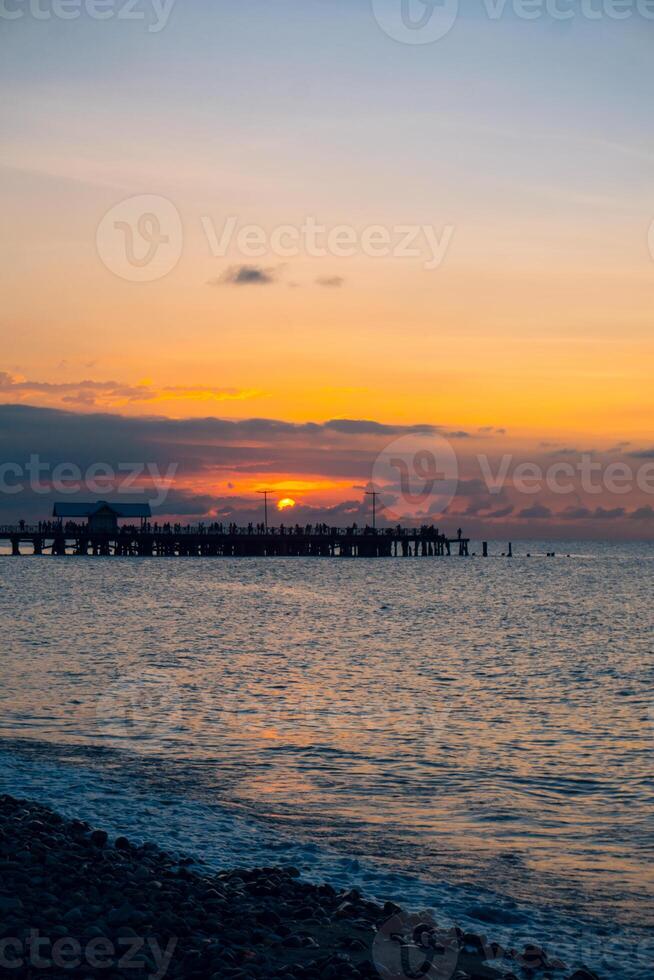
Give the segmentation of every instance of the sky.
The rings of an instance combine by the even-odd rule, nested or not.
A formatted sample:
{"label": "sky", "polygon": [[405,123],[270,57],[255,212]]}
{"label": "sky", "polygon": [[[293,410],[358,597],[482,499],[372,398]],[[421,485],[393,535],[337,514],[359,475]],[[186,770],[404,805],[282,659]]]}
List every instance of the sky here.
{"label": "sky", "polygon": [[[245,519],[259,504],[255,491],[271,484],[297,521],[363,522],[370,515],[364,487],[382,488],[387,518],[464,523],[479,534],[652,538],[653,375],[654,203],[652,115],[654,3],[604,0],[536,3],[409,0],[403,22],[401,0],[196,0],[192,3],[112,0],[4,0],[0,5],[1,79],[6,96],[0,108],[1,281],[0,433],[3,444],[0,501],[6,522],[43,513],[64,492],[94,498],[85,475],[92,463],[177,465],[161,515]],[[431,453],[456,456],[457,487],[413,505],[383,461],[406,457],[413,481],[419,481],[415,439]],[[81,485],[61,488],[49,473],[51,494],[12,491],[34,452],[52,469],[63,462],[82,469]],[[539,491],[516,489],[515,468],[520,462],[541,469]],[[553,461],[574,467],[574,488],[560,494],[550,472]],[[511,457],[500,492],[489,490],[488,470]],[[597,464],[598,491],[582,474],[587,456]],[[622,466],[622,490],[615,491],[615,466]],[[106,495],[126,492],[114,482]]]}

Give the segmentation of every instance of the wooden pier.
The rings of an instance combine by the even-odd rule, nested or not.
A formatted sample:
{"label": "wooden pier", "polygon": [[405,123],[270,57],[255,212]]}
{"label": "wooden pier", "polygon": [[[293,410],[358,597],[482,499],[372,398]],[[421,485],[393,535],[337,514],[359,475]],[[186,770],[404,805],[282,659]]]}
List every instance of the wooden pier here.
{"label": "wooden pier", "polygon": [[122,527],[115,531],[90,530],[86,525],[53,525],[49,522],[40,526],[0,527],[0,544],[9,545],[13,556],[24,554],[64,556],[176,557],[420,557],[457,555],[469,556],[469,539],[462,537],[451,538],[430,525],[419,528],[362,528],[302,527],[260,528],[217,527],[167,525],[160,527],[150,525]]}

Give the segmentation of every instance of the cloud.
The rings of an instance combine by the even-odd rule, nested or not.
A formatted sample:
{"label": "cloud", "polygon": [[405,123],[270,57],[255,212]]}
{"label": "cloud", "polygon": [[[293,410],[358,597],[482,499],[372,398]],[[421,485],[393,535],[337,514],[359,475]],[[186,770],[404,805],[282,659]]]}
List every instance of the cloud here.
{"label": "cloud", "polygon": [[559,517],[565,520],[584,520],[590,518],[592,513],[587,507],[570,507],[559,513]]}
{"label": "cloud", "polygon": [[159,387],[144,383],[135,385],[112,380],[106,381],[83,380],[72,382],[40,382],[12,375],[7,372],[0,372],[0,398],[5,395],[15,402],[26,399],[73,406],[80,409],[93,408],[118,407],[129,404],[176,400],[239,401],[259,397],[261,393],[254,390],[243,390],[231,387],[191,386],[169,386]]}
{"label": "cloud", "polygon": [[598,506],[593,513],[592,518],[599,520],[617,520],[625,517],[626,513],[625,508],[621,507],[606,509]]}
{"label": "cloud", "polygon": [[52,408],[15,405],[0,405],[0,443],[4,460],[23,460],[32,452],[54,462],[65,460],[87,467],[96,461],[154,460],[163,465],[176,462],[184,476],[225,473],[225,480],[252,474],[311,474],[352,483],[368,480],[375,458],[391,438],[432,428],[425,426],[388,426],[369,420],[334,419],[323,423],[292,423],[277,419],[255,418],[236,420],[213,417],[173,419],[162,416],[127,416],[102,412],[75,412]]}
{"label": "cloud", "polygon": [[628,453],[630,457],[638,459],[654,459],[654,447],[650,448]]}
{"label": "cloud", "polygon": [[345,283],[345,279],[340,276],[327,276],[316,278],[315,283],[321,287],[335,289],[341,288]]}
{"label": "cloud", "polygon": [[[482,478],[467,478],[460,476],[457,483],[457,496],[461,497],[482,498],[485,503],[488,501],[489,493],[488,489]],[[498,494],[493,496],[494,502],[499,502],[499,498],[503,496],[504,492],[503,490]]]}
{"label": "cloud", "polygon": [[209,280],[207,285],[233,285],[238,286],[261,285],[268,285],[276,282],[279,277],[279,269],[271,267],[266,268],[252,265],[239,265],[230,267],[220,276]]}
{"label": "cloud", "polygon": [[517,517],[523,519],[546,519],[552,517],[552,511],[546,506],[538,504],[535,504],[530,507],[522,510],[518,513]]}
{"label": "cloud", "polygon": [[[181,512],[176,509],[178,504],[174,494],[170,494],[163,508],[157,515],[157,519],[187,516],[190,520],[199,519],[219,521],[224,523],[233,522],[243,526],[252,521],[259,521],[262,516],[262,505],[260,499],[234,496],[212,499],[211,506],[205,511],[201,511],[206,498],[198,495],[196,504],[192,496],[188,497],[187,510]],[[293,510],[279,519],[280,523],[303,526],[310,524],[324,523],[330,526],[341,526],[355,524],[363,525],[370,522],[371,515],[370,502],[359,499],[343,501],[332,505],[314,505],[306,503],[297,503]]]}
{"label": "cloud", "polygon": [[[624,518],[626,514],[625,508],[620,507],[607,509],[607,508],[598,507],[591,509],[584,507],[570,507],[556,514],[556,517],[565,520],[614,520]],[[647,508],[642,508],[642,510],[647,510]]]}
{"label": "cloud", "polygon": [[[0,405],[0,524],[47,517],[61,493],[54,490],[49,475],[44,476],[45,491],[13,493],[15,465],[25,471],[32,456],[46,464],[46,475],[64,463],[80,468],[83,473],[103,463],[119,473],[134,465],[142,476],[125,497],[115,483],[104,492],[89,489],[90,479],[78,492],[79,499],[113,499],[112,494],[132,503],[157,500],[154,476],[172,474],[167,500],[155,509],[158,515],[223,520],[222,514],[246,523],[259,513],[255,490],[266,484],[298,500],[292,523],[361,523],[369,518],[369,506],[359,489],[369,484],[376,459],[396,438],[417,433],[443,433],[439,425],[391,425],[371,419],[332,419],[322,422],[295,423],[273,418],[230,419],[210,416],[175,419],[156,414],[122,415],[97,408],[83,411],[14,403]],[[443,526],[462,524],[468,534],[485,539],[496,530],[512,537],[553,534],[640,539],[654,532],[654,513],[649,498],[636,492],[618,508],[613,494],[589,498],[579,492],[574,505],[559,511],[566,503],[546,490],[536,499],[525,500],[510,483],[492,494],[480,472],[474,446],[465,440],[456,446],[460,474],[455,496],[444,519],[437,502],[426,501],[424,518]],[[238,393],[215,389],[170,387],[156,390],[159,397],[187,394],[238,397]],[[28,384],[5,375],[0,380],[12,393],[15,385]],[[401,495],[401,486],[385,483],[385,496]],[[152,388],[136,385],[139,400]]]}
{"label": "cloud", "polygon": [[93,404],[96,398],[103,396],[112,400],[133,401],[148,400],[151,396],[150,390],[145,386],[124,384],[113,380],[104,382],[88,380],[76,382],[42,382],[30,380],[4,372],[0,372],[0,394],[7,394],[14,398],[30,397],[36,395],[59,396],[61,400],[73,403]]}
{"label": "cloud", "polygon": [[167,515],[173,515],[177,517],[202,518],[216,512],[219,505],[219,498],[203,493],[195,493],[187,491],[178,491],[173,489],[167,493],[165,501],[160,510]]}
{"label": "cloud", "polygon": [[421,425],[409,426],[383,424],[372,420],[334,419],[324,423],[325,427],[334,431],[351,435],[367,435],[372,434],[390,436],[400,436],[408,434],[426,434],[438,432],[438,426]]}
{"label": "cloud", "polygon": [[160,400],[173,400],[184,399],[222,401],[241,401],[258,397],[262,394],[256,390],[243,390],[235,388],[218,388],[199,386],[167,386],[158,390],[153,389],[153,399]]}
{"label": "cloud", "polygon": [[508,516],[513,513],[514,509],[513,505],[508,505],[506,506],[495,510],[483,515],[484,519],[502,519]]}

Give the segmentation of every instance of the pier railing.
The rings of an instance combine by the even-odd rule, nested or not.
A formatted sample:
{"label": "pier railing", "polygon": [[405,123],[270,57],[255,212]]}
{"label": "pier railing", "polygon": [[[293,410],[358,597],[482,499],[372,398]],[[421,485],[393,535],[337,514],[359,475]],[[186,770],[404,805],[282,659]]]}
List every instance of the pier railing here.
{"label": "pier railing", "polygon": [[145,523],[141,525],[125,525],[118,527],[116,531],[102,531],[91,528],[87,525],[70,522],[63,523],[49,521],[36,524],[0,525],[0,538],[21,535],[28,537],[39,534],[47,537],[62,534],[69,536],[103,534],[129,536],[136,534],[145,534],[179,536],[220,535],[265,536],[321,536],[344,537],[361,536],[424,537],[448,539],[452,541],[461,539],[449,537],[430,525],[415,527],[392,526],[379,528],[364,526],[339,527],[324,525],[283,525],[266,527],[257,525],[240,526],[235,524],[201,524],[192,525]]}

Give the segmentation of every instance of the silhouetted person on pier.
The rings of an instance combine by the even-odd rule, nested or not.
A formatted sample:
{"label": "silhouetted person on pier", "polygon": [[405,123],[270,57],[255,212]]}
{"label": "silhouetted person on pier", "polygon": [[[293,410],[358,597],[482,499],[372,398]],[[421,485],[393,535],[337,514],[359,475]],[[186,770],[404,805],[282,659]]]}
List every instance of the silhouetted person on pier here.
{"label": "silhouetted person on pier", "polygon": [[457,531],[457,538],[460,540],[462,537],[462,530],[460,527]]}

